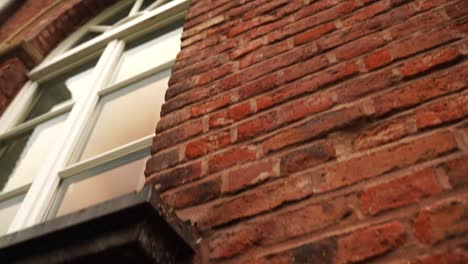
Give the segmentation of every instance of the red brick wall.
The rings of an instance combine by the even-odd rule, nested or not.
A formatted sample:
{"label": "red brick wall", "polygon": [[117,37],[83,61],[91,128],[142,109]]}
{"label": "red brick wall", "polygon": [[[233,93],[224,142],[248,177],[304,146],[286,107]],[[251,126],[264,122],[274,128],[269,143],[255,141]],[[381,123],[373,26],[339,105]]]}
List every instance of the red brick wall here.
{"label": "red brick wall", "polygon": [[468,263],[468,66],[466,58],[468,51],[468,2],[464,0],[351,0],[347,1],[329,0],[193,0],[186,21],[181,51],[174,68],[154,143],[146,172],[149,181],[160,192],[166,210],[191,224],[199,239],[201,262],[240,263],[351,263],[365,261],[376,263]]}

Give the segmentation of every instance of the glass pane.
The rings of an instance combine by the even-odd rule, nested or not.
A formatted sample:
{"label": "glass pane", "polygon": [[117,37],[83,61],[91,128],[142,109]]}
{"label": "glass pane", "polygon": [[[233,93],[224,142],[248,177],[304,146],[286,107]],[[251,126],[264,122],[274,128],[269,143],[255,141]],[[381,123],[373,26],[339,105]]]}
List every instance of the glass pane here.
{"label": "glass pane", "polygon": [[91,85],[93,70],[96,64],[96,59],[90,62],[82,65],[78,68],[69,73],[52,79],[39,85],[39,91],[35,101],[26,119],[27,121],[57,108],[61,103],[71,99],[77,100],[82,97]]}
{"label": "glass pane", "polygon": [[65,194],[57,213],[57,217],[63,215],[106,201],[110,200],[131,192],[140,190],[145,183],[144,170],[147,158],[139,159],[97,174],[83,180],[73,182],[66,186]]}
{"label": "glass pane", "polygon": [[21,196],[2,202],[0,202],[0,236],[6,234],[8,229],[12,222],[17,212],[24,197],[22,194]]}
{"label": "glass pane", "polygon": [[66,115],[61,116],[50,120],[36,127],[34,130],[13,139],[0,143],[0,192],[6,192],[31,183],[44,161],[44,157],[47,152],[55,141],[63,131],[63,126],[66,119]]}
{"label": "glass pane", "polygon": [[114,83],[120,82],[145,71],[167,62],[175,58],[180,49],[180,41],[182,30],[180,23],[148,35],[134,43],[130,43],[126,50],[123,53],[119,64],[119,68],[114,79]]}
{"label": "glass pane", "polygon": [[99,106],[95,123],[81,156],[80,160],[84,160],[104,152],[126,144],[152,134],[160,117],[160,109],[163,103],[168,80],[170,75],[170,70],[167,70],[106,96],[99,102]]}

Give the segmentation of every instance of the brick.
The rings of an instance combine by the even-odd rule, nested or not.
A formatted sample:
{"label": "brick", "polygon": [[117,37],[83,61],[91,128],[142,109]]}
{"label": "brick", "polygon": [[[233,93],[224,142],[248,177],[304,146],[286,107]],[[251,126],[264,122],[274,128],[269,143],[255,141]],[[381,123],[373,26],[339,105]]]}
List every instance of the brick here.
{"label": "brick", "polygon": [[403,177],[370,187],[363,191],[361,195],[362,206],[364,211],[368,214],[373,215],[389,210],[394,209],[418,202],[423,199],[441,193],[441,188],[437,183],[432,169],[427,169]]}
{"label": "brick", "polygon": [[203,85],[209,83],[226,75],[232,72],[233,65],[231,64],[227,64],[214,69],[202,74],[200,74],[196,79],[195,85]]}
{"label": "brick", "polygon": [[265,154],[271,152],[279,150],[287,146],[310,140],[318,136],[335,129],[341,128],[352,123],[366,115],[357,107],[350,107],[348,108],[344,108],[321,115],[319,115],[304,123],[281,132],[265,140],[263,144],[263,150]]}
{"label": "brick", "polygon": [[203,130],[203,125],[201,120],[197,120],[181,125],[171,130],[161,133],[157,134],[153,140],[153,144],[151,150],[153,154],[163,149],[190,138],[197,135],[201,134]]}
{"label": "brick", "polygon": [[359,56],[369,52],[381,46],[386,42],[384,38],[381,34],[371,34],[373,35],[363,37],[353,41],[343,46],[339,47],[335,50],[336,58],[340,60],[348,60]]}
{"label": "brick", "polygon": [[434,206],[421,211],[414,220],[414,230],[416,238],[422,243],[427,244],[432,244],[445,239],[466,235],[466,227],[468,223],[467,221],[466,212],[468,205],[466,201],[452,201]]}
{"label": "brick", "polygon": [[241,141],[258,136],[259,134],[264,133],[270,131],[279,125],[278,111],[273,111],[261,115],[241,124],[237,128],[237,136],[239,141]]}
{"label": "brick", "polygon": [[276,10],[287,4],[290,0],[279,0],[272,2],[268,2],[257,7],[251,10],[250,10],[244,14],[244,18],[250,19],[251,18],[268,13],[270,13],[275,14]]}
{"label": "brick", "polygon": [[392,54],[395,59],[399,59],[404,58],[440,45],[454,41],[460,38],[450,31],[446,29],[437,29],[420,35],[414,36],[392,45],[391,50]]}
{"label": "brick", "polygon": [[442,166],[447,174],[449,178],[450,185],[454,188],[458,188],[466,186],[468,186],[468,154],[463,156],[456,159],[445,162]]}
{"label": "brick", "polygon": [[417,139],[359,157],[351,159],[321,169],[313,176],[319,181],[314,185],[315,192],[324,192],[350,185],[362,180],[375,177],[395,170],[404,168],[419,162],[430,160],[445,154],[455,151],[457,147],[454,137],[449,131],[443,131],[432,134],[426,135]]}
{"label": "brick", "polygon": [[196,89],[191,89],[188,91],[176,97],[172,98],[164,103],[161,108],[161,116],[164,116],[170,113],[183,107],[206,98],[211,95],[211,90],[205,87],[201,87]]}
{"label": "brick", "polygon": [[215,17],[214,17],[207,20],[189,29],[185,30],[184,31],[182,36],[184,39],[190,36],[197,34],[206,29],[221,23],[225,21],[226,17],[224,15],[220,15]]}
{"label": "brick", "polygon": [[217,133],[197,139],[188,143],[187,142],[185,153],[186,158],[191,159],[197,158],[220,149],[232,143],[231,138],[230,131],[223,131],[218,133]]}
{"label": "brick", "polygon": [[234,123],[246,117],[252,113],[251,105],[250,102],[245,102],[240,104],[239,104],[232,107],[226,110],[212,114],[209,121],[210,128],[221,127]]}
{"label": "brick", "polygon": [[152,156],[147,162],[145,171],[145,175],[147,176],[151,175],[151,174],[162,170],[172,166],[178,163],[179,161],[179,150],[177,147],[176,149],[161,153],[158,153]]}
{"label": "brick", "polygon": [[388,48],[383,49],[370,54],[364,58],[364,63],[368,71],[371,71],[375,69],[379,68],[388,64],[393,60]]}
{"label": "brick", "polygon": [[231,38],[240,34],[248,30],[249,30],[258,26],[269,22],[275,20],[275,16],[259,16],[247,21],[241,21],[238,25],[234,27],[229,31],[228,36],[229,37]]}
{"label": "brick", "polygon": [[[263,220],[251,222],[244,225],[237,229],[219,233],[214,236],[209,243],[210,251],[210,258],[217,259],[231,257],[254,247],[266,245],[270,245],[299,236],[317,231],[339,223],[346,220],[352,218],[353,212],[349,205],[350,199],[346,198],[338,198],[333,200],[324,202],[321,204],[310,204],[297,209],[286,211],[267,218]],[[305,222],[309,224],[304,225]]]}
{"label": "brick", "polygon": [[196,184],[186,188],[184,188],[174,193],[167,194],[162,196],[161,199],[168,205],[172,208],[177,209],[185,208],[190,206],[194,206],[208,201],[213,199],[217,197],[221,194],[221,180],[219,177],[212,179],[201,182],[197,182]]}
{"label": "brick", "polygon": [[396,249],[405,242],[406,238],[405,227],[399,222],[393,221],[391,222],[359,229],[350,234],[338,237],[327,238],[307,244],[298,247],[279,254],[268,256],[264,258],[266,262],[259,263],[274,263],[271,261],[279,260],[279,263],[292,263],[296,264],[303,263],[353,263],[364,262],[385,254]]}
{"label": "brick", "polygon": [[[343,81],[359,72],[358,66],[353,63],[341,65],[331,69],[317,73],[310,77],[280,88],[272,93],[263,95],[257,99],[257,110],[261,110],[280,103],[303,94],[315,91],[325,86],[337,83]],[[326,92],[325,95],[329,95]]]}
{"label": "brick", "polygon": [[317,51],[315,45],[305,45],[307,46],[302,46],[288,52],[262,62],[255,65],[246,69],[240,73],[240,79],[244,81],[252,80],[274,71],[293,64],[306,59],[313,56]]}
{"label": "brick", "polygon": [[298,120],[307,116],[319,113],[331,108],[335,102],[335,93],[323,92],[305,98],[294,101],[279,108],[278,111],[281,118],[281,123],[287,123]]}
{"label": "brick", "polygon": [[381,13],[389,9],[390,7],[390,2],[388,1],[379,1],[377,2],[362,8],[342,21],[343,27],[351,26],[360,22],[364,21]]}
{"label": "brick", "polygon": [[390,91],[374,97],[374,103],[377,116],[385,114],[389,112],[419,104],[433,98],[460,90],[466,87],[468,83],[468,67],[464,66],[453,69],[449,72],[433,74],[397,89]]}
{"label": "brick", "polygon": [[440,12],[436,11],[437,12],[429,12],[412,18],[391,28],[389,31],[393,39],[397,39],[404,38],[416,32],[424,30],[433,28],[444,23],[446,19],[445,19],[444,15]]}
{"label": "brick", "polygon": [[435,7],[441,6],[453,0],[424,0],[420,1],[420,2],[418,6],[423,11],[431,9]]}
{"label": "brick", "polygon": [[306,6],[302,9],[296,14],[296,18],[303,18],[309,16],[311,16],[323,10],[333,6],[336,2],[331,0],[326,0],[322,1],[318,1],[310,4]]}
{"label": "brick", "polygon": [[351,41],[378,31],[380,31],[391,26],[407,20],[409,18],[417,12],[412,6],[408,5],[403,5],[388,12],[374,17],[367,20],[363,23],[358,24],[344,29],[336,32],[335,34],[331,34],[323,37],[317,40],[317,44],[320,50],[324,51]]}
{"label": "brick", "polygon": [[406,62],[398,69],[403,77],[411,77],[425,72],[448,63],[452,63],[458,59],[462,57],[462,55],[455,47],[443,48],[445,49],[435,51],[425,55],[417,57]]}
{"label": "brick", "polygon": [[461,248],[457,248],[443,253],[435,254],[421,257],[416,260],[412,261],[411,264],[463,264],[468,262],[468,253],[463,251]]}
{"label": "brick", "polygon": [[303,148],[289,152],[281,156],[280,161],[280,171],[281,175],[286,175],[312,167],[330,160],[335,158],[336,156],[333,146],[327,141],[319,141]]}
{"label": "brick", "polygon": [[277,55],[285,52],[289,50],[290,48],[289,43],[287,40],[271,45],[265,46],[247,55],[241,59],[240,58],[239,64],[239,68],[242,69],[250,66],[254,64],[273,57]]}
{"label": "brick", "polygon": [[337,250],[336,263],[353,263],[369,259],[386,253],[402,245],[406,239],[405,227],[399,222],[394,221],[376,226],[371,226],[357,230],[352,233],[337,240]]}
{"label": "brick", "polygon": [[461,94],[449,98],[445,98],[436,102],[424,106],[415,111],[415,115],[416,123],[418,128],[421,129],[434,126],[453,121],[458,120],[467,116],[468,114],[468,94]]}
{"label": "brick", "polygon": [[264,45],[264,42],[262,38],[258,38],[258,39],[253,40],[239,47],[231,52],[230,55],[231,60],[234,60],[245,55],[254,51],[257,50]]}
{"label": "brick", "polygon": [[309,42],[335,30],[336,28],[334,24],[335,23],[329,23],[321,25],[318,26],[301,33],[294,37],[294,45],[301,45]]}
{"label": "brick", "polygon": [[357,100],[371,93],[379,91],[379,92],[391,86],[399,80],[393,75],[392,70],[385,70],[383,71],[375,72],[363,77],[356,79],[354,79],[336,88],[338,95],[338,102],[349,102]]}
{"label": "brick", "polygon": [[167,172],[154,174],[147,176],[147,182],[155,186],[155,189],[159,191],[159,192],[163,192],[171,188],[178,187],[185,184],[201,178],[202,175],[201,170],[201,162],[197,162],[190,164],[186,165],[171,170]]}
{"label": "brick", "polygon": [[328,66],[329,62],[326,56],[322,55],[324,56],[318,56],[311,59],[294,65],[283,70],[283,77],[287,83],[291,81],[312,73],[316,72]]}
{"label": "brick", "polygon": [[256,150],[255,146],[237,146],[223,152],[217,154],[211,157],[208,161],[208,172],[213,173],[230,167],[235,165],[244,163],[248,161],[255,160],[256,158]]}
{"label": "brick", "polygon": [[278,85],[279,80],[278,73],[274,73],[265,76],[255,81],[242,86],[238,88],[239,98],[242,100],[253,97],[254,96],[259,94],[270,90],[274,88]]}
{"label": "brick", "polygon": [[452,19],[455,19],[464,16],[468,13],[468,6],[467,2],[462,0],[458,0],[453,3],[450,4],[445,7],[446,14]]}
{"label": "brick", "polygon": [[230,104],[232,102],[232,98],[231,94],[223,94],[201,102],[201,103],[193,105],[190,109],[191,115],[193,117],[198,117],[205,114],[226,106]]}
{"label": "brick", "polygon": [[402,117],[379,123],[363,130],[353,141],[354,149],[359,150],[363,150],[382,145],[395,141],[413,133],[417,132],[417,128],[413,119],[409,117]]}
{"label": "brick", "polygon": [[165,131],[178,125],[186,121],[191,117],[189,109],[185,108],[182,109],[174,112],[173,112],[162,117],[161,118],[158,123],[156,129],[156,133],[160,133]]}
{"label": "brick", "polygon": [[235,169],[226,174],[226,186],[223,192],[228,193],[234,193],[242,190],[253,185],[255,185],[265,181],[271,178],[279,176],[277,170],[277,160],[265,160],[257,162]]}

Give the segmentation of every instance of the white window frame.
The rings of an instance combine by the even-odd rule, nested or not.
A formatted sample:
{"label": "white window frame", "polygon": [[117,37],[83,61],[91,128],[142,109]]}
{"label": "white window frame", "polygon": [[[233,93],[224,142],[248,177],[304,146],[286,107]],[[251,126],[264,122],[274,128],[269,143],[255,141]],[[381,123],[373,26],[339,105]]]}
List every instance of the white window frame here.
{"label": "white window frame", "polygon": [[[112,84],[110,82],[113,75],[113,67],[119,60],[127,42],[135,39],[147,33],[183,19],[189,6],[189,0],[174,0],[166,4],[167,0],[157,0],[144,12],[136,12],[135,6],[143,4],[143,0],[122,0],[92,20],[62,43],[39,65],[29,73],[30,81],[23,88],[0,119],[0,137],[21,131],[32,127],[39,122],[50,119],[64,113],[69,112],[65,125],[65,132],[62,138],[57,139],[56,146],[50,151],[46,160],[30,186],[25,186],[10,192],[0,194],[0,202],[23,193],[28,190],[9,228],[8,233],[14,232],[39,223],[45,220],[48,211],[60,186],[61,181],[85,171],[110,162],[116,162],[120,159],[150,148],[154,134],[111,150],[89,159],[70,165],[72,160],[76,160],[78,154],[76,150],[81,149],[85,142],[84,137],[99,101],[103,96],[123,88],[130,84],[144,79],[163,70],[168,69],[173,65],[174,60],[164,63],[128,79]],[[94,76],[90,91],[78,102],[68,102],[55,110],[19,125],[15,126],[25,114],[25,106],[33,100],[33,96],[38,88],[38,84],[72,69],[101,53],[100,58],[93,71]],[[135,1],[130,15],[133,19],[110,29],[95,38],[69,50],[77,40],[95,25]]]}

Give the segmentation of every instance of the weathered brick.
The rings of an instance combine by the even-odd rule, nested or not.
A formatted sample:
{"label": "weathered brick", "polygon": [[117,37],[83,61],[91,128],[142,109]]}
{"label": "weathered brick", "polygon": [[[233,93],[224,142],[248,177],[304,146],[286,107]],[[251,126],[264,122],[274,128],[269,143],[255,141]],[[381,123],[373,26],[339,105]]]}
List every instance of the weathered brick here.
{"label": "weathered brick", "polygon": [[458,188],[466,186],[468,186],[468,155],[464,155],[464,156],[446,162],[442,164],[442,166],[447,174],[449,178],[450,185],[454,188]]}
{"label": "weathered brick", "polygon": [[256,156],[256,147],[248,145],[246,146],[237,146],[217,154],[212,157],[208,160],[208,172],[213,173],[225,169],[234,165],[243,163],[248,161],[255,160]]}
{"label": "weathered brick", "polygon": [[263,149],[264,153],[267,153],[281,149],[287,146],[303,142],[314,138],[322,134],[331,130],[340,128],[349,124],[365,116],[364,112],[359,107],[351,107],[349,108],[344,108],[315,117],[304,123],[281,132],[267,139],[263,144]]}
{"label": "weathered brick", "polygon": [[445,98],[441,100],[435,102],[418,109],[415,113],[415,117],[417,126],[420,129],[442,124],[443,123],[454,121],[466,117],[468,114],[468,94],[461,94],[449,98]]}
{"label": "weathered brick", "polygon": [[197,205],[204,202],[208,201],[217,197],[221,194],[221,178],[218,177],[213,179],[198,182],[191,186],[180,190],[174,193],[168,195],[164,195],[160,198],[168,205],[173,208],[178,209]]}
{"label": "weathered brick", "polygon": [[237,128],[237,135],[239,142],[247,139],[252,138],[262,133],[270,131],[276,127],[280,124],[278,116],[278,111],[273,111],[261,115],[254,118],[244,123],[240,124]]}
{"label": "weathered brick", "polygon": [[364,58],[364,63],[367,69],[367,70],[371,71],[375,69],[379,68],[388,64],[393,60],[388,48],[387,48],[380,50],[373,53],[369,55]]}
{"label": "weathered brick", "polygon": [[443,48],[445,49],[435,51],[425,55],[417,57],[406,62],[399,68],[399,70],[403,77],[411,77],[423,73],[432,69],[448,63],[452,63],[463,56],[455,47]]}
{"label": "weathered brick", "polygon": [[416,238],[422,243],[427,244],[431,244],[452,237],[466,235],[467,230],[466,227],[468,223],[466,215],[468,204],[466,201],[452,201],[441,204],[422,210],[414,220],[414,230]]}
{"label": "weathered brick", "polygon": [[336,263],[352,263],[361,261],[384,254],[402,245],[406,238],[406,231],[404,225],[396,221],[391,222],[375,226],[368,227],[357,230],[350,234],[337,239],[337,250]]}
{"label": "weathered brick", "polygon": [[417,81],[374,97],[374,102],[376,113],[378,116],[398,109],[405,108],[422,103],[430,99],[446,94],[457,91],[464,88],[468,85],[468,67],[461,65],[461,66],[453,69],[448,72],[434,74],[422,79],[418,79]]}
{"label": "weathered brick", "polygon": [[220,149],[232,143],[231,138],[230,131],[223,131],[208,136],[197,139],[186,144],[185,155],[188,159],[192,159],[197,158],[212,152]]}
{"label": "weathered brick", "polygon": [[239,104],[232,107],[226,110],[212,114],[209,121],[210,128],[221,127],[231,124],[240,120],[246,117],[252,113],[252,108],[250,102],[246,102]]}
{"label": "weathered brick", "polygon": [[274,73],[265,76],[255,81],[242,86],[238,88],[239,98],[241,99],[245,99],[250,98],[258,94],[265,92],[274,88],[278,85],[279,81],[278,73]]}
{"label": "weathered brick", "polygon": [[336,97],[334,93],[322,92],[302,99],[296,100],[292,102],[282,106],[278,109],[279,115],[283,123],[287,123],[298,120],[307,116],[319,113],[331,108],[334,104],[336,99],[334,98]]}
{"label": "weathered brick", "polygon": [[239,68],[242,69],[250,66],[254,64],[273,57],[289,50],[290,48],[289,43],[287,40],[272,45],[264,46],[264,47],[250,53],[241,59],[240,58],[239,64]]}
{"label": "weathered brick", "polygon": [[330,160],[336,157],[335,151],[329,141],[320,141],[309,146],[290,152],[286,153],[281,156],[280,171],[281,175],[286,175],[312,167],[319,164]]}
{"label": "weathered brick", "polygon": [[223,95],[216,96],[207,100],[205,100],[198,104],[193,105],[190,109],[192,118],[193,117],[198,117],[205,114],[226,106],[230,104],[232,101],[232,95],[230,94],[221,94]]}
{"label": "weathered brick", "polygon": [[464,250],[460,248],[456,248],[443,253],[436,254],[420,257],[417,259],[410,262],[412,264],[463,264],[468,262],[468,253],[464,251]]}
{"label": "weathered brick", "polygon": [[[210,254],[211,258],[216,259],[230,257],[257,246],[269,245],[302,235],[320,230],[329,226],[334,225],[351,218],[353,213],[350,204],[350,198],[338,198],[333,200],[324,202],[321,204],[309,204],[300,208],[286,211],[263,220],[248,223],[239,228],[216,234],[210,241]],[[305,222],[309,223],[306,225],[302,224]]]}
{"label": "weathered brick", "polygon": [[316,192],[323,192],[332,190],[355,183],[362,180],[377,176],[382,174],[409,166],[422,161],[426,161],[456,150],[457,146],[453,135],[447,131],[443,131],[424,136],[408,142],[359,157],[351,159],[320,169],[314,176],[318,181],[314,187]]}
{"label": "weathered brick", "polygon": [[318,26],[301,33],[294,37],[294,45],[301,45],[305,43],[309,42],[315,39],[335,30],[336,28],[334,24],[335,23],[329,23],[321,25]]}
{"label": "weathered brick", "polygon": [[156,190],[163,192],[167,189],[180,186],[198,179],[202,177],[201,168],[201,162],[197,162],[173,169],[167,172],[152,174],[147,177],[147,182],[148,182],[154,185]]}
{"label": "weathered brick", "polygon": [[377,2],[362,8],[353,14],[343,20],[342,23],[344,27],[350,26],[352,25],[368,19],[377,15],[389,9],[390,7],[390,1],[379,1]]}
{"label": "weathered brick", "polygon": [[280,176],[277,167],[278,160],[274,159],[270,159],[257,162],[235,169],[231,171],[227,174],[225,179],[226,181],[225,186],[226,186],[223,192],[230,193],[238,192],[247,187],[258,184],[269,179],[270,178]]}
{"label": "weathered brick", "polygon": [[329,64],[328,60],[326,56],[318,56],[311,59],[294,65],[283,70],[283,78],[288,82],[294,80],[322,69],[328,66]]}
{"label": "weathered brick", "polygon": [[363,150],[374,147],[386,144],[387,143],[395,141],[405,136],[416,132],[417,128],[413,119],[409,117],[405,116],[400,118],[393,119],[376,124],[370,127],[365,129],[354,139],[353,143],[355,150]]}
{"label": "weathered brick", "polygon": [[267,15],[268,16],[259,16],[247,21],[240,21],[237,26],[233,27],[229,32],[228,35],[229,37],[233,37],[242,33],[248,30],[269,22],[275,20],[275,18],[276,17]]}
{"label": "weathered brick", "polygon": [[397,208],[420,201],[421,199],[441,193],[441,188],[437,183],[432,168],[425,170],[410,174],[410,175],[373,186],[369,187],[361,193],[361,198],[363,210],[370,215],[374,215],[381,212]]}
{"label": "weathered brick", "polygon": [[389,31],[393,39],[397,39],[406,37],[414,33],[422,30],[429,29],[441,24],[446,20],[442,12],[435,11],[437,12],[429,12],[412,18],[391,28]]}
{"label": "weathered brick", "polygon": [[335,50],[336,58],[340,60],[348,60],[359,56],[369,52],[384,44],[386,42],[382,34],[373,34],[372,35],[363,37],[353,41],[343,46],[339,47]]}
{"label": "weathered brick", "polygon": [[153,154],[161,150],[170,146],[174,146],[175,144],[192,137],[198,135],[203,132],[203,127],[202,120],[195,120],[176,127],[176,128],[167,131],[156,135],[153,140],[153,144],[151,150]]}
{"label": "weathered brick", "polygon": [[162,170],[172,166],[178,163],[179,161],[179,149],[177,148],[163,153],[158,153],[152,156],[147,162],[145,171],[145,175],[147,176],[151,175],[151,174]]}

